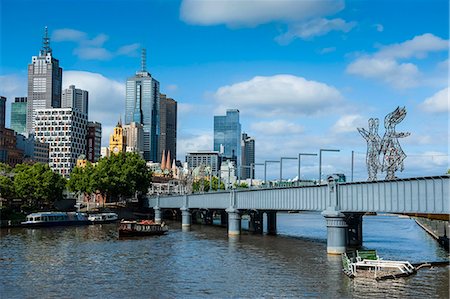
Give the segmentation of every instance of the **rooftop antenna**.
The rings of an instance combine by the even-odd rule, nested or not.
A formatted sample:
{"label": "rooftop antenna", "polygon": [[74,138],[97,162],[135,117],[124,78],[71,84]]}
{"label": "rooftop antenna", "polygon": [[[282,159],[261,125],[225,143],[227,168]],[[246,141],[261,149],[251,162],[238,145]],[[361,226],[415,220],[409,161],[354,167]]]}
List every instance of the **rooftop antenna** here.
{"label": "rooftop antenna", "polygon": [[46,55],[47,53],[51,53],[52,51],[50,47],[50,38],[48,36],[48,28],[49,27],[45,26],[44,35],[42,40],[42,44],[41,55]]}
{"label": "rooftop antenna", "polygon": [[146,49],[144,48],[142,49],[141,60],[141,72],[146,72]]}

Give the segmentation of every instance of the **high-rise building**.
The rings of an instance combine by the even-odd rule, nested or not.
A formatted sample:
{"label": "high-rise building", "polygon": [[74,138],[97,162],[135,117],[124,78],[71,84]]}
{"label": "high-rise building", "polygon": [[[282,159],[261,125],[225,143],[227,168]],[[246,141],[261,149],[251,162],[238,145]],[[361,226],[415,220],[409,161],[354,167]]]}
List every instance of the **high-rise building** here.
{"label": "high-rise building", "polygon": [[75,108],[82,112],[83,113],[88,114],[88,91],[83,90],[75,88],[75,85],[70,85],[68,89],[64,89],[62,93],[61,103],[61,107],[64,108]]}
{"label": "high-rise building", "polygon": [[102,127],[101,123],[97,122],[93,122],[89,121],[87,127],[87,145],[86,152],[87,160],[93,163],[97,162],[100,159],[101,155],[101,145],[102,131]]}
{"label": "high-rise building", "polygon": [[235,109],[228,109],[225,116],[214,116],[214,151],[218,151],[220,152],[223,147],[222,160],[230,160],[235,162],[236,168],[239,174],[240,171],[241,155],[241,125],[239,121],[239,110]]}
{"label": "high-rise building", "polygon": [[126,141],[126,152],[132,152],[139,153],[143,158],[144,146],[144,136],[143,125],[139,123],[133,122],[131,122],[131,123],[124,126],[123,129],[123,133],[125,137]]}
{"label": "high-rise building", "polygon": [[12,103],[11,104],[11,129],[12,129],[17,133],[26,135],[27,131],[26,130],[27,108],[27,97],[16,97],[14,102]]}
{"label": "high-rise building", "polygon": [[6,107],[6,97],[0,96],[0,128],[4,128],[5,126]]}
{"label": "high-rise building", "polygon": [[246,133],[242,133],[241,146],[241,169],[241,178],[244,179],[254,178],[254,168],[250,168],[253,166],[251,165],[255,163],[255,142],[254,138],[249,137]]}
{"label": "high-rise building", "polygon": [[160,125],[159,148],[159,153],[158,157],[162,157],[162,152],[170,152],[172,159],[176,160],[176,153],[177,145],[176,141],[177,137],[177,102],[171,98],[167,98],[166,94],[160,94]]}
{"label": "high-rise building", "polygon": [[40,142],[34,138],[34,135],[30,135],[29,137],[25,137],[25,136],[21,134],[16,135],[17,144],[17,148],[23,151],[24,157],[24,162],[37,162],[45,164],[49,164],[49,144],[44,142]]}
{"label": "high-rise building", "polygon": [[61,108],[62,77],[62,68],[59,67],[59,61],[52,56],[52,50],[50,47],[50,39],[48,36],[48,31],[46,26],[45,31],[42,48],[38,56],[33,56],[32,61],[28,66],[28,91],[27,120],[26,129],[27,133],[34,133],[34,123],[35,111],[38,109]]}
{"label": "high-rise building", "polygon": [[110,154],[117,154],[120,152],[125,152],[126,150],[126,139],[123,133],[123,130],[121,120],[119,120],[119,121],[115,128],[114,129],[113,134],[110,135],[109,150]]}
{"label": "high-rise building", "polygon": [[194,151],[196,152],[191,152],[186,155],[186,161],[189,169],[193,169],[202,165],[205,167],[211,167],[212,169],[212,173],[216,175],[218,174],[219,164],[219,153],[216,151]]}
{"label": "high-rise building", "polygon": [[127,79],[126,88],[125,122],[126,125],[132,122],[143,124],[144,136],[144,159],[147,161],[159,161],[158,152],[159,154],[159,149],[158,142],[160,130],[159,113],[160,104],[159,99],[159,82],[153,78],[150,73],[146,71],[146,54],[145,49],[143,49],[142,56],[142,66],[140,71],[136,72],[136,75]]}
{"label": "high-rise building", "polygon": [[81,155],[85,155],[86,151],[87,119],[87,115],[81,112],[77,109],[69,108],[54,108],[52,109],[37,109],[35,112],[35,138],[40,142],[45,142],[49,144],[49,165],[52,170],[59,173],[68,179],[70,173],[75,166],[77,158]]}

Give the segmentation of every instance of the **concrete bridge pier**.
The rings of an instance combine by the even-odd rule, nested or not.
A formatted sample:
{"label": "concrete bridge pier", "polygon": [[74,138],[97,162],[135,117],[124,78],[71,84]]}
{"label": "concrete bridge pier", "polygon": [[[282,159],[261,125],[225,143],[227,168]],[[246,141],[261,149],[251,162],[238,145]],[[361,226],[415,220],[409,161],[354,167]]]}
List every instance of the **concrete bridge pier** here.
{"label": "concrete bridge pier", "polygon": [[220,219],[221,217],[220,225],[224,227],[227,227],[228,225],[228,215],[226,211],[222,210],[220,212]]}
{"label": "concrete bridge pier", "polygon": [[225,210],[228,214],[228,234],[229,236],[233,236],[240,235],[241,231],[241,216],[240,211],[232,207],[229,208]]}
{"label": "concrete bridge pier", "polygon": [[180,209],[182,214],[182,228],[190,228],[191,224],[191,220],[192,216],[191,211],[187,208],[184,207]]}
{"label": "concrete bridge pier", "polygon": [[155,223],[160,224],[162,220],[162,216],[161,209],[158,207],[154,207],[154,211]]}
{"label": "concrete bridge pier", "polygon": [[254,211],[250,213],[249,214],[250,218],[249,225],[249,231],[254,233],[261,234],[263,233],[263,213],[262,213],[258,211]]}
{"label": "concrete bridge pier", "polygon": [[350,247],[357,247],[355,248],[361,247],[363,242],[362,223],[362,218],[364,214],[365,213],[345,213],[346,218],[345,220],[348,226],[347,239],[347,245]]}
{"label": "concrete bridge pier", "polygon": [[327,232],[327,253],[336,255],[341,254],[346,252],[348,226],[345,220],[345,215],[339,211],[331,210],[326,210],[321,213],[326,218]]}
{"label": "concrete bridge pier", "polygon": [[267,233],[270,235],[276,235],[277,233],[277,212],[275,211],[268,211],[266,212],[267,216]]}

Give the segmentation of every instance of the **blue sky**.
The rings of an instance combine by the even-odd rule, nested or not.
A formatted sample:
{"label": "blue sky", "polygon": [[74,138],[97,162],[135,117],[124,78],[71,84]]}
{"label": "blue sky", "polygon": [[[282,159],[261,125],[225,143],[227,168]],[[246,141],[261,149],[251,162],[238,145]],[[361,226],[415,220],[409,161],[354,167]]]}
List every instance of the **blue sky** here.
{"label": "blue sky", "polygon": [[[148,71],[161,83],[161,91],[179,102],[178,159],[183,161],[185,152],[201,149],[211,149],[213,144],[213,115],[223,114],[228,107],[240,109],[243,130],[256,139],[256,162],[287,156],[294,156],[301,152],[317,152],[321,148],[341,149],[341,153],[324,153],[323,173],[343,172],[350,176],[351,150],[355,151],[355,179],[365,179],[367,175],[365,164],[366,142],[357,132],[356,127],[366,127],[369,117],[378,117],[382,125],[385,115],[399,106],[406,106],[409,115],[397,127],[397,131],[413,133],[400,141],[408,157],[400,177],[443,174],[449,166],[449,110],[448,95],[449,1],[303,1],[299,0],[263,1],[152,1],[148,0],[108,1],[45,1],[1,0],[1,34],[0,93],[8,98],[8,107],[14,96],[26,96],[26,71],[32,55],[38,55],[44,26],[48,26],[54,55],[63,67],[63,89],[71,84],[90,92],[90,119],[103,122],[103,144],[107,143],[113,126],[124,112],[125,80],[140,68],[140,48],[146,47]],[[307,179],[318,176],[318,158],[302,158],[302,172]],[[283,172],[288,177],[295,177],[296,161],[284,161]],[[271,165],[268,174],[274,178],[280,173],[277,165]],[[263,176],[260,168],[256,176]],[[385,133],[381,124],[380,134]]]}

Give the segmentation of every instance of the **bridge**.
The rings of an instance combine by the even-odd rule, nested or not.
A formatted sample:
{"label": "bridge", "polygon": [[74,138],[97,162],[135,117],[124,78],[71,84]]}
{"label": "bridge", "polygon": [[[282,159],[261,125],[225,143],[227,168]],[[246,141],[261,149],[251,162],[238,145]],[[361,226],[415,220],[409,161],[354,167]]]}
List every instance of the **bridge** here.
{"label": "bridge", "polygon": [[267,231],[272,234],[276,233],[276,212],[281,211],[321,211],[326,220],[327,230],[327,253],[332,254],[339,254],[344,252],[348,246],[362,246],[362,217],[366,212],[381,213],[416,214],[448,218],[450,211],[450,175],[438,176],[420,177],[379,181],[344,183],[339,183],[337,177],[333,176],[328,177],[327,184],[312,186],[239,190],[161,197],[159,196],[148,198],[147,205],[155,210],[155,222],[161,222],[163,210],[181,210],[182,227],[189,227],[192,222],[192,213],[202,213],[207,221],[212,224],[212,212],[220,213],[222,225],[228,226],[228,235],[239,235],[241,231],[241,216],[245,214],[250,215],[249,230],[259,233],[263,233],[263,214],[267,214]]}

